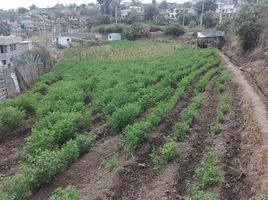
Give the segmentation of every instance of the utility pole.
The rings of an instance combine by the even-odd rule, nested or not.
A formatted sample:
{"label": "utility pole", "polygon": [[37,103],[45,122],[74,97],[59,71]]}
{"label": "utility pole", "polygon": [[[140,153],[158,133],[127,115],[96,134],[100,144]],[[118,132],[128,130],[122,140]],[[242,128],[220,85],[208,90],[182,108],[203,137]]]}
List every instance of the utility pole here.
{"label": "utility pole", "polygon": [[204,6],[204,1],[203,0],[202,6],[202,10],[200,18],[200,27],[202,30],[203,20]]}
{"label": "utility pole", "polygon": [[223,22],[222,21],[222,3],[218,4],[220,5],[220,12],[219,23]]}
{"label": "utility pole", "polygon": [[183,27],[185,24],[185,11],[183,11]]}
{"label": "utility pole", "polygon": [[118,22],[118,10],[117,5],[116,3],[115,14],[115,19],[117,25]]}

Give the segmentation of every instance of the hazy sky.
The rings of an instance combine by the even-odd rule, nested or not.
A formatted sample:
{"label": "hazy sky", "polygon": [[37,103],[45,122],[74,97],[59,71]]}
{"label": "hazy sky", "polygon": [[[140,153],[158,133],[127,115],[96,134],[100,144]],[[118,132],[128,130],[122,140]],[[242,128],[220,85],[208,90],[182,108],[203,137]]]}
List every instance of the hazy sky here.
{"label": "hazy sky", "polygon": [[[14,9],[19,7],[23,7],[27,8],[31,5],[34,4],[39,7],[46,7],[50,6],[50,7],[58,3],[65,4],[75,3],[79,5],[80,4],[85,3],[89,3],[96,2],[96,0],[1,0],[0,5],[0,9]],[[166,0],[169,2],[173,2],[182,3],[191,0]],[[151,0],[142,0],[143,3],[147,3],[151,2]],[[131,1],[129,0],[124,0],[127,1]],[[160,1],[162,0],[158,0],[156,1]]]}

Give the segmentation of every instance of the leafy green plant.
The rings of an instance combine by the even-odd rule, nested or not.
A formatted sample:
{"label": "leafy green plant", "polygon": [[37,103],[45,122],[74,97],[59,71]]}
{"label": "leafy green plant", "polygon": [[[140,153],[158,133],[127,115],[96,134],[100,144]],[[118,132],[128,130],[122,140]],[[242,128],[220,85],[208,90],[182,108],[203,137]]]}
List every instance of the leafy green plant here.
{"label": "leafy green plant", "polygon": [[119,165],[118,155],[113,155],[111,159],[104,160],[105,167],[110,169],[111,171],[116,169],[120,166]]}
{"label": "leafy green plant", "polygon": [[208,186],[212,186],[221,183],[223,180],[223,172],[219,164],[216,153],[211,151],[211,152],[206,153],[202,160],[200,166],[197,168],[195,173],[196,173],[197,182],[201,189],[202,188],[207,188]]}
{"label": "leafy green plant", "polygon": [[176,137],[177,141],[181,141],[185,140],[187,132],[190,130],[190,127],[188,123],[187,122],[183,122],[181,123],[176,123],[173,127],[173,131]]}
{"label": "leafy green plant", "polygon": [[79,193],[77,189],[75,189],[77,188],[73,186],[69,186],[65,188],[61,188],[61,187],[56,189],[53,193],[50,199],[51,200],[79,200]]}
{"label": "leafy green plant", "polygon": [[219,123],[215,123],[211,125],[210,128],[211,132],[215,135],[218,135],[221,131],[220,124]]}
{"label": "leafy green plant", "polygon": [[170,161],[175,157],[179,155],[179,151],[177,146],[175,142],[176,141],[172,141],[174,140],[170,138],[167,138],[165,144],[160,148],[160,152],[163,159],[166,163]]}
{"label": "leafy green plant", "polygon": [[153,163],[158,166],[161,166],[168,163],[169,162],[177,156],[178,156],[180,152],[175,141],[172,138],[168,137],[167,139],[166,137],[166,142],[157,150],[155,146],[152,150],[152,154],[151,152],[150,157]]}
{"label": "leafy green plant", "polygon": [[5,128],[3,129],[13,130],[20,126],[25,118],[26,116],[25,112],[17,108],[13,107],[4,107],[0,109],[0,127]]}

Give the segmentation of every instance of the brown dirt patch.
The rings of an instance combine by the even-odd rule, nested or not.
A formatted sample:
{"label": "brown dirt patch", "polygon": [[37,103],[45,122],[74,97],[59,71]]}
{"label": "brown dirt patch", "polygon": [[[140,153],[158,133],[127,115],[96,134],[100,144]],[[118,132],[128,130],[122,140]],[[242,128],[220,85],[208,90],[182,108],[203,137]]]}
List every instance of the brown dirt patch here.
{"label": "brown dirt patch", "polygon": [[28,126],[21,128],[1,138],[0,139],[0,174],[4,175],[5,176],[9,176],[14,175],[17,171],[19,167],[20,162],[19,155],[20,150],[23,148],[26,142],[26,138],[31,131],[31,130]]}

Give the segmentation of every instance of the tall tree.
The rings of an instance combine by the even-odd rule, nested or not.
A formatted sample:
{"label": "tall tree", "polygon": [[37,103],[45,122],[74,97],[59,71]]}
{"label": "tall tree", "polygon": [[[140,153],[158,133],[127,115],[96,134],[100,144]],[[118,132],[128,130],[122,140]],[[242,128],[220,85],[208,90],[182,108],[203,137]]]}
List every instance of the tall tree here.
{"label": "tall tree", "polygon": [[28,12],[29,10],[23,7],[19,7],[17,10],[19,14],[24,14]]}
{"label": "tall tree", "polygon": [[208,0],[204,0],[206,1],[199,1],[196,5],[195,3],[194,8],[198,15],[201,15],[202,11],[202,8],[204,2],[204,8],[203,13],[207,12],[208,11],[215,11],[217,9],[217,5],[214,1]]}
{"label": "tall tree", "polygon": [[32,5],[28,8],[31,10],[33,10],[37,8],[35,4]]}
{"label": "tall tree", "polygon": [[159,4],[159,8],[162,9],[167,9],[168,8],[168,4],[166,0],[164,0]]}
{"label": "tall tree", "polygon": [[154,19],[154,15],[155,16],[159,14],[159,12],[158,8],[154,5],[151,5],[146,7],[144,12],[146,20],[152,21]]}
{"label": "tall tree", "polygon": [[5,22],[0,22],[0,35],[2,35],[6,36],[10,35],[11,31],[11,29],[9,25]]}

